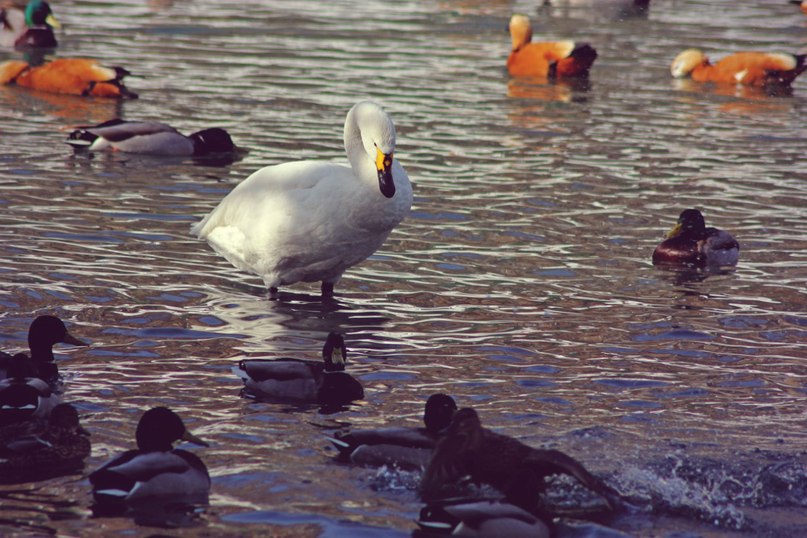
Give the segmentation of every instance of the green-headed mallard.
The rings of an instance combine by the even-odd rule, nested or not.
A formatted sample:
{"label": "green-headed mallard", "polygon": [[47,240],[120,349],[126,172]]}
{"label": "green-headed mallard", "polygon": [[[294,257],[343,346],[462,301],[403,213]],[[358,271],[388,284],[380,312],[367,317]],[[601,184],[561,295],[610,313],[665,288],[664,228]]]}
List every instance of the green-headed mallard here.
{"label": "green-headed mallard", "polygon": [[667,235],[666,239],[656,247],[652,259],[654,265],[682,265],[696,267],[714,267],[735,265],[739,257],[739,244],[729,233],[712,227],[706,227],[704,217],[698,209],[687,209],[681,213],[675,226]]}
{"label": "green-headed mallard", "polygon": [[136,432],[137,449],[129,450],[114,458],[89,475],[92,486],[96,512],[105,514],[124,512],[128,507],[142,503],[166,501],[194,504],[207,504],[211,481],[206,467],[199,457],[192,453],[172,446],[174,441],[183,440],[204,446],[209,445],[188,431],[178,415],[166,407],[155,407],[145,412],[139,420]]}
{"label": "green-headed mallard", "polygon": [[61,26],[52,13],[51,6],[45,0],[29,0],[24,10],[14,6],[0,7],[0,46],[7,47],[14,47],[19,49],[38,48],[52,48],[58,46],[53,29]]}
{"label": "green-headed mallard", "polygon": [[360,382],[345,372],[347,352],[343,336],[332,331],[327,337],[322,350],[323,362],[318,362],[291,358],[269,359],[243,359],[233,370],[243,381],[246,396],[262,400],[307,403],[316,403],[326,405],[341,405],[364,398],[364,392]]}
{"label": "green-headed mallard", "polygon": [[119,119],[114,119],[97,125],[79,127],[70,134],[66,142],[76,150],[101,151],[105,150],[165,156],[202,156],[217,153],[235,152],[236,148],[228,132],[220,128],[211,128],[198,131],[187,136],[182,134],[172,127],[164,123],[149,121],[130,121]]}
{"label": "green-headed mallard", "polygon": [[22,354],[14,356],[0,351],[0,379],[8,377],[8,369],[13,366],[15,358],[27,358],[29,362],[26,366],[17,365],[18,370],[17,377],[38,377],[50,383],[54,383],[58,376],[58,370],[54,358],[52,347],[57,343],[66,343],[78,346],[87,346],[88,344],[72,336],[67,330],[64,324],[57,316],[43,315],[38,317],[31,323],[28,333],[28,341],[30,352],[29,358]]}

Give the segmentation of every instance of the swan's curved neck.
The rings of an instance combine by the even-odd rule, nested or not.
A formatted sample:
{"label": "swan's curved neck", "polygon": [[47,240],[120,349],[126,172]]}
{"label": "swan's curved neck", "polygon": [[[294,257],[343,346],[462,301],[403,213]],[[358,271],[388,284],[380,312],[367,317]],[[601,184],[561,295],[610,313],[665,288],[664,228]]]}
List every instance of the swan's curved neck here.
{"label": "swan's curved neck", "polygon": [[346,153],[352,167],[357,174],[364,168],[371,164],[371,160],[366,154],[356,116],[354,108],[349,113],[345,123],[344,132],[344,144]]}

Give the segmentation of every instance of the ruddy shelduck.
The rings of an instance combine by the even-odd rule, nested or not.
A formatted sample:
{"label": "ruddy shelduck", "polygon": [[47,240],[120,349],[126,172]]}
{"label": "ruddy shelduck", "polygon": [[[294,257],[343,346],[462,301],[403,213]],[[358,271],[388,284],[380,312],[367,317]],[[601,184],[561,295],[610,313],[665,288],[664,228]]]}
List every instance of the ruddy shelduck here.
{"label": "ruddy shelduck", "polygon": [[104,67],[97,60],[79,58],[58,59],[35,67],[23,61],[6,61],[0,65],[0,84],[19,86],[48,92],[86,96],[122,98],[137,98],[136,94],[128,90],[121,79],[130,73],[121,67]]}
{"label": "ruddy shelduck", "polygon": [[522,14],[515,14],[510,18],[509,27],[512,43],[512,49],[507,61],[508,72],[512,76],[529,76],[549,78],[564,77],[586,76],[597,57],[597,51],[587,43],[578,44],[570,40],[551,42],[532,42],[532,28],[529,18]]}
{"label": "ruddy shelduck", "polygon": [[697,82],[730,83],[761,87],[770,85],[789,86],[807,67],[805,60],[806,56],[785,53],[743,52],[728,55],[712,65],[700,49],[687,49],[677,55],[671,66],[671,75],[676,78],[690,77]]}

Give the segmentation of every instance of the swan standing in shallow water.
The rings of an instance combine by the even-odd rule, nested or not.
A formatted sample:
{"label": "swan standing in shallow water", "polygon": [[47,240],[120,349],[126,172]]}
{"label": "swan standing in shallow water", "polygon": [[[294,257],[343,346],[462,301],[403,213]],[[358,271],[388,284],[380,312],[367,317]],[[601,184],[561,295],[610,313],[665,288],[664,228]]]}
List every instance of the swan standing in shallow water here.
{"label": "swan standing in shallow water", "polygon": [[192,227],[192,234],[208,241],[215,250],[239,269],[257,274],[262,277],[272,297],[277,296],[277,287],[298,282],[321,282],[322,297],[332,296],[334,286],[346,269],[364,260],[380,247],[393,228],[408,215],[413,197],[411,184],[405,170],[393,156],[396,141],[394,125],[390,117],[375,103],[365,101],[357,104],[348,112],[344,129],[344,145],[351,166],[318,161],[298,161],[262,168],[234,188],[208,216]]}

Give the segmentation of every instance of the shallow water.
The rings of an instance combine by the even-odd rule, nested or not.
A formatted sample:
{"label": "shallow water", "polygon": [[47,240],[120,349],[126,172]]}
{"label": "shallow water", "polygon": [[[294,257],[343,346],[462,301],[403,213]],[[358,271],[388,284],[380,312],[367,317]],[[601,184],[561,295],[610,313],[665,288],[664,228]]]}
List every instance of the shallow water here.
{"label": "shallow water", "polygon": [[[807,18],[785,2],[746,6],[726,0],[657,0],[646,13],[623,12],[618,2],[562,2],[544,8],[521,2],[341,2],[324,3],[175,1],[141,2],[65,0],[54,7],[65,26],[57,54],[93,56],[133,71],[127,85],[142,98],[124,103],[1,89],[0,221],[0,343],[3,349],[24,349],[28,324],[37,313],[58,313],[91,349],[58,349],[66,400],[76,402],[94,443],[87,471],[132,444],[135,420],[148,406],[169,405],[212,447],[198,450],[213,475],[211,505],[195,526],[171,532],[184,535],[408,536],[419,508],[413,476],[336,466],[324,435],[338,427],[418,423],[426,396],[441,390],[478,409],[485,424],[537,446],[555,446],[577,457],[642,508],[610,523],[637,536],[777,536],[807,534],[804,411],[807,382],[807,176],[803,157],[807,79],[796,81],[792,96],[770,97],[749,91],[682,85],[669,79],[668,64],[679,50],[697,44],[715,55],[749,48],[802,51],[807,43]],[[337,287],[337,303],[321,304],[316,285],[286,288],[279,302],[267,302],[259,278],[237,272],[187,230],[234,186],[260,166],[304,158],[343,160],[342,125],[349,106],[365,97],[380,101],[396,122],[399,158],[415,184],[414,211],[373,258],[346,273]],[[244,356],[317,356],[327,330],[345,332],[354,372],[365,385],[367,400],[338,415],[241,399],[231,366]],[[165,120],[187,133],[209,126],[225,127],[249,154],[226,165],[120,155],[75,155],[62,141],[71,127],[115,118]],[[80,476],[0,489],[0,530],[4,535],[40,532],[88,536],[151,535],[128,519],[90,519],[88,481]],[[514,10],[540,17],[535,36],[585,38],[600,52],[587,86],[509,80],[503,68],[509,45],[505,24]],[[649,254],[683,207],[700,206],[709,223],[734,233],[743,247],[737,271],[696,279],[653,268]]]}

